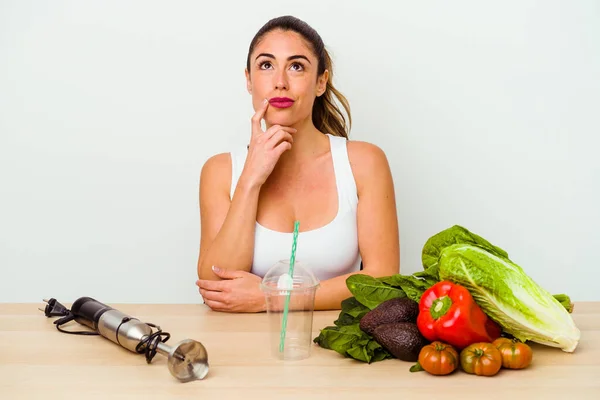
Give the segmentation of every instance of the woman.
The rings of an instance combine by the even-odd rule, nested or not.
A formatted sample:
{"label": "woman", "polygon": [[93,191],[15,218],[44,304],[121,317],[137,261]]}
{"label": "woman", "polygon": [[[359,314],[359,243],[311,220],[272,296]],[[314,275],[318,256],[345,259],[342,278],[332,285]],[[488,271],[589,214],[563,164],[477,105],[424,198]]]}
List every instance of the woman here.
{"label": "woman", "polygon": [[[302,21],[289,15],[271,20],[259,30],[250,45],[246,69],[247,90],[251,94],[255,113],[252,118],[250,145],[234,151],[213,156],[203,166],[200,179],[201,236],[197,284],[206,304],[213,310],[235,312],[258,312],[266,310],[264,296],[259,287],[262,277],[276,261],[290,257],[294,220],[300,223],[296,258],[310,267],[320,282],[315,301],[315,310],[339,309],[342,300],[351,296],[345,282],[349,275],[360,273],[376,276],[388,276],[399,272],[399,238],[393,181],[385,154],[376,145],[348,140],[346,119],[335,103],[335,96],[344,107],[351,122],[347,100],[333,86],[331,60],[318,33]],[[260,126],[264,118],[266,130]]]}

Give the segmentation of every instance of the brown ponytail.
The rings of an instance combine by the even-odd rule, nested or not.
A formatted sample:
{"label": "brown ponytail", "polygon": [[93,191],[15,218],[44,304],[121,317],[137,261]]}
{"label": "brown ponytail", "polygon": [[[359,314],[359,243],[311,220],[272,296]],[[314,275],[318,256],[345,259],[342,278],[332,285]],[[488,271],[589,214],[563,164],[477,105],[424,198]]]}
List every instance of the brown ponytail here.
{"label": "brown ponytail", "polygon": [[[316,98],[315,103],[313,107],[312,118],[316,128],[323,132],[348,139],[349,132],[351,127],[351,116],[349,103],[342,93],[335,88],[333,84],[333,75],[332,62],[327,50],[324,49],[325,67],[329,72],[328,80],[325,92],[320,96]],[[335,97],[343,107],[348,117],[347,121],[339,106],[335,102]]]}
{"label": "brown ponytail", "polygon": [[[312,119],[316,128],[322,132],[342,137],[348,139],[351,126],[351,116],[349,103],[342,93],[333,86],[333,67],[331,58],[325,47],[320,35],[313,28],[303,21],[293,16],[282,16],[269,21],[257,32],[250,45],[247,58],[247,69],[250,70],[250,56],[256,45],[265,34],[273,30],[278,29],[286,31],[293,31],[304,37],[312,46],[314,53],[318,60],[318,76],[321,76],[327,69],[329,74],[325,92],[320,96],[315,99],[312,112]],[[340,107],[336,104],[336,100],[340,103],[347,115],[347,120]]]}

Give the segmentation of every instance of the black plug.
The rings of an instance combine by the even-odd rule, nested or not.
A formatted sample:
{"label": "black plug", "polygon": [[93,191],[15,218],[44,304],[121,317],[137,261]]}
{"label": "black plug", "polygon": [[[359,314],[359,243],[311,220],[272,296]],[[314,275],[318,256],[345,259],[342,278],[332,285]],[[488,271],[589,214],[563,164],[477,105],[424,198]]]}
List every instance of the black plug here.
{"label": "black plug", "polygon": [[54,298],[52,298],[49,300],[43,299],[43,301],[47,303],[45,309],[37,308],[41,311],[44,312],[46,317],[59,317],[66,316],[70,314],[70,310],[68,309]]}
{"label": "black plug", "polygon": [[70,331],[62,329],[61,326],[75,319],[75,315],[72,314],[71,311],[55,299],[53,297],[49,300],[44,299],[43,301],[47,303],[45,309],[37,308],[44,313],[46,317],[61,317],[53,322],[56,326],[59,331],[64,333],[82,335],[99,335],[99,333],[94,331]]}

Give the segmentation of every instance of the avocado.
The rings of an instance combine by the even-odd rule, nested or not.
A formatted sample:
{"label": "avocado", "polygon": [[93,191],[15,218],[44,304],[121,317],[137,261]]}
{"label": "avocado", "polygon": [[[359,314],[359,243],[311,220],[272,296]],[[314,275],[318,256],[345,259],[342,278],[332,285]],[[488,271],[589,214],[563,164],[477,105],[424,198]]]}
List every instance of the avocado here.
{"label": "avocado", "polygon": [[417,302],[407,297],[403,297],[401,298],[394,298],[383,302],[363,316],[360,321],[359,324],[361,330],[371,336],[373,332],[379,325],[398,322],[416,322],[419,311],[419,306]]}
{"label": "avocado", "polygon": [[374,330],[373,335],[375,341],[385,348],[395,357],[403,361],[417,361],[420,352],[423,347],[429,343],[421,334],[416,324],[411,322],[403,322],[380,325]]}

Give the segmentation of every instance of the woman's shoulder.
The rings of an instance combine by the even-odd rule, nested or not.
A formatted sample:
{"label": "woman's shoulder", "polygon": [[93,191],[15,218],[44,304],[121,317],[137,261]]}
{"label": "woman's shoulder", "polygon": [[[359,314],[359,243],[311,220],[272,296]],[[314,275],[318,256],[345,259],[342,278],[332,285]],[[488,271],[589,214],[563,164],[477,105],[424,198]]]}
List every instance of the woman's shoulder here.
{"label": "woman's shoulder", "polygon": [[351,167],[359,193],[364,189],[369,190],[373,185],[384,184],[388,184],[391,177],[391,172],[387,157],[384,151],[378,146],[372,143],[361,141],[348,140],[347,143],[348,156]]}
{"label": "woman's shoulder", "polygon": [[201,170],[210,172],[215,171],[221,171],[224,169],[231,169],[231,153],[220,153],[211,156],[206,160]]}
{"label": "woman's shoulder", "polygon": [[348,140],[347,143],[348,156],[351,166],[365,172],[377,173],[380,168],[388,168],[388,161],[385,152],[378,146],[369,142],[361,141]]}
{"label": "woman's shoulder", "polygon": [[201,177],[200,175],[201,182],[211,186],[222,186],[225,188],[229,183],[231,175],[231,153],[220,153],[212,156],[207,159],[204,164],[201,171]]}

